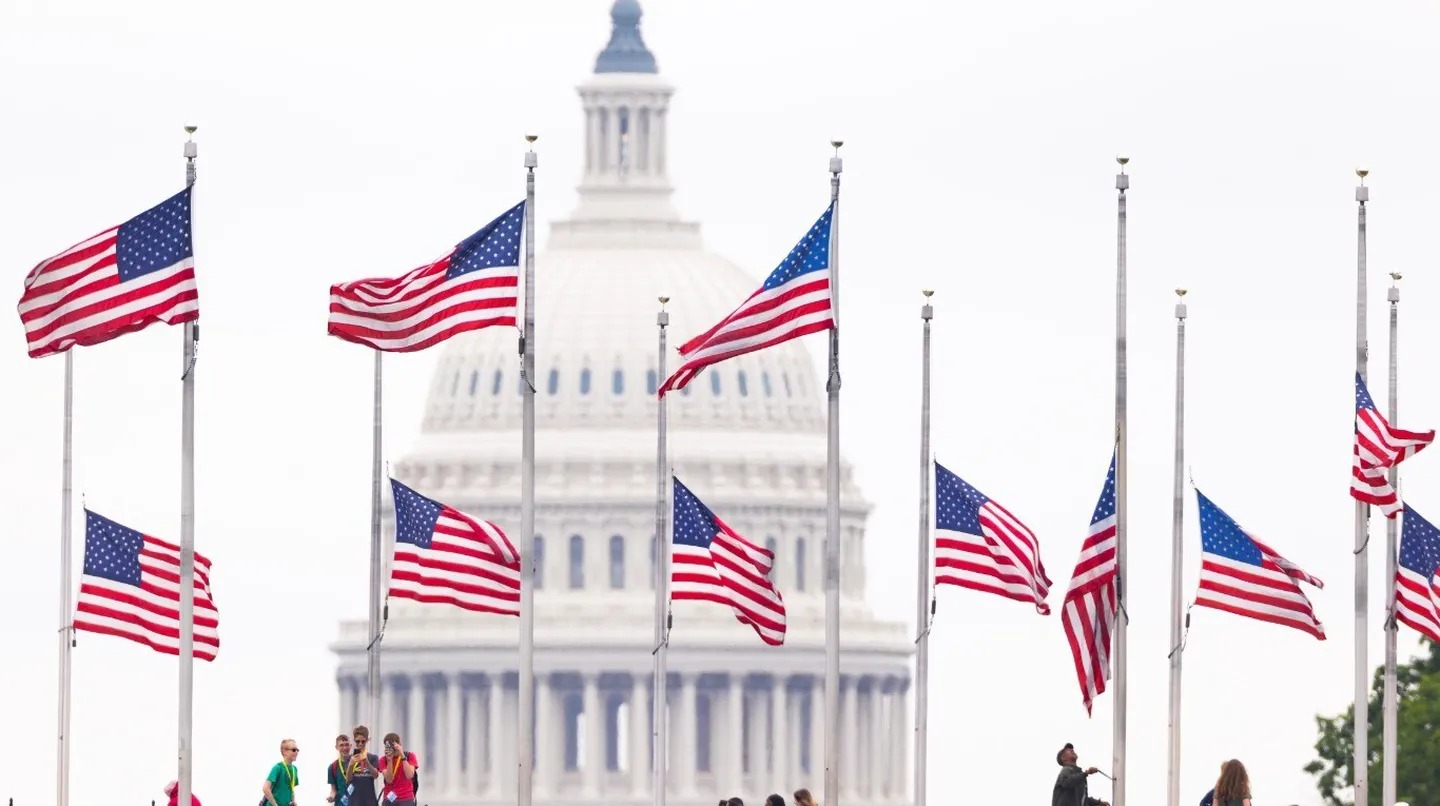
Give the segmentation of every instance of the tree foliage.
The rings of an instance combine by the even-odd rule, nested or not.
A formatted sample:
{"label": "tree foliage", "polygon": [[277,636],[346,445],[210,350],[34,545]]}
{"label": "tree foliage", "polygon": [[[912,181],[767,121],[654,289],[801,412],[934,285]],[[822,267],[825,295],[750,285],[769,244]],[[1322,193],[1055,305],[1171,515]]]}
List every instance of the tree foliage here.
{"label": "tree foliage", "polygon": [[[1397,733],[1397,799],[1413,804],[1440,804],[1440,720],[1440,645],[1424,640],[1429,654],[1397,667],[1398,716]],[[1317,786],[1326,806],[1352,806],[1353,801],[1341,796],[1353,791],[1354,705],[1335,717],[1316,716],[1319,735],[1315,748],[1319,757],[1305,767],[1305,771],[1317,777]],[[1383,759],[1382,746],[1383,665],[1374,674],[1368,708],[1370,726],[1367,782],[1370,804],[1381,804]]]}

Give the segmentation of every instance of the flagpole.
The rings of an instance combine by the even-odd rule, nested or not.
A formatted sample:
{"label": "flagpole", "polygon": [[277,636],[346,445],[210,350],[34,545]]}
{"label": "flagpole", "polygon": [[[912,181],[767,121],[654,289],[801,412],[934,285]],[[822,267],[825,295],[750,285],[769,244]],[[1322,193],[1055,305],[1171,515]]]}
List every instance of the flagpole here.
{"label": "flagpole", "polygon": [[535,169],[538,163],[533,147],[537,135],[525,135],[532,147],[523,157],[526,170],[524,318],[520,347],[522,357],[522,383],[521,566],[517,741],[517,806],[532,806],[533,766],[535,752],[534,719],[534,548],[535,429],[534,346],[535,311],[534,234],[536,225],[535,206]]}
{"label": "flagpole", "polygon": [[917,661],[915,683],[915,767],[914,772],[915,806],[925,806],[927,783],[929,617],[933,610],[931,591],[931,534],[929,518],[930,510],[931,460],[930,435],[931,381],[931,324],[933,308],[929,301],[934,291],[923,290],[926,301],[921,310],[923,325],[922,348],[922,390],[921,413],[919,522],[917,577]]}
{"label": "flagpole", "polygon": [[[1382,763],[1382,806],[1394,806],[1397,795],[1397,746],[1398,698],[1397,683],[1398,627],[1393,611],[1396,594],[1398,536],[1397,519],[1386,519],[1386,606],[1389,611],[1385,626],[1385,660],[1383,690]],[[1392,285],[1388,290],[1389,312],[1389,421],[1394,426],[1398,421],[1398,304],[1400,296],[1398,286],[1401,274],[1391,273]],[[1399,491],[1398,465],[1392,465],[1388,472],[1391,487]]]}
{"label": "flagpole", "polygon": [[62,474],[61,561],[61,579],[59,653],[60,698],[58,712],[57,745],[57,806],[68,806],[70,742],[70,727],[73,633],[73,617],[71,599],[72,577],[72,434],[73,390],[73,349],[65,351]]}
{"label": "flagpole", "polygon": [[1113,652],[1115,685],[1113,708],[1113,806],[1125,806],[1126,707],[1127,621],[1126,599],[1127,475],[1127,407],[1126,324],[1127,201],[1126,192],[1129,186],[1129,177],[1124,173],[1129,157],[1117,156],[1116,160],[1121,167],[1116,177],[1117,202],[1116,396],[1116,468],[1115,485],[1116,507],[1116,594],[1118,615],[1114,632],[1115,644]]}
{"label": "flagpole", "polygon": [[[190,804],[192,790],[192,749],[194,634],[194,439],[195,365],[198,343],[198,320],[183,324],[182,429],[181,510],[181,537],[179,595],[180,638],[179,643],[179,692],[178,803]],[[184,145],[187,187],[193,187],[195,179],[197,148],[192,136],[197,129],[194,125],[184,127],[190,137]],[[194,208],[192,195],[190,212],[192,239],[193,235]]]}
{"label": "flagpole", "polygon": [[[1354,806],[1368,806],[1368,745],[1369,727],[1367,671],[1368,583],[1368,537],[1369,505],[1357,500],[1355,504],[1355,611],[1354,634],[1354,744],[1352,762],[1354,782]],[[1355,191],[1357,206],[1357,288],[1356,371],[1362,380],[1367,380],[1368,345],[1366,335],[1368,303],[1366,281],[1368,188],[1363,184],[1369,170],[1356,169],[1360,182]]]}
{"label": "flagpole", "polygon": [[1184,418],[1185,323],[1188,311],[1183,299],[1186,289],[1177,289],[1176,293],[1181,299],[1175,306],[1176,330],[1176,387],[1174,465],[1172,510],[1172,552],[1171,633],[1168,757],[1168,806],[1179,806],[1181,746],[1181,701],[1183,616],[1182,611],[1184,496],[1183,482]]}
{"label": "flagpole", "polygon": [[380,724],[380,705],[382,693],[381,664],[381,635],[383,620],[382,589],[383,585],[382,562],[383,545],[381,527],[382,493],[383,374],[382,369],[382,351],[375,349],[373,360],[372,464],[372,495],[370,541],[371,545],[370,568],[367,661],[367,721],[372,730],[384,732]]}
{"label": "flagpole", "polygon": [[825,766],[823,799],[827,806],[839,806],[841,800],[839,778],[840,738],[839,712],[840,570],[840,498],[839,401],[841,382],[839,367],[839,287],[838,283],[839,243],[839,190],[843,161],[837,154],[844,141],[832,140],[836,155],[830,159],[832,213],[829,268],[833,326],[830,332],[827,390],[828,403],[827,470],[827,510],[825,552],[826,624],[825,705]]}
{"label": "flagpole", "polygon": [[[667,675],[670,542],[667,535],[669,474],[668,469],[668,413],[667,398],[662,395],[658,397],[657,450],[657,485],[655,538],[656,576],[655,580],[654,669],[652,704],[653,802],[655,806],[665,806],[667,790],[668,742]],[[667,376],[667,328],[670,317],[663,307],[671,298],[660,296],[661,311],[657,314],[657,377],[663,381]]]}

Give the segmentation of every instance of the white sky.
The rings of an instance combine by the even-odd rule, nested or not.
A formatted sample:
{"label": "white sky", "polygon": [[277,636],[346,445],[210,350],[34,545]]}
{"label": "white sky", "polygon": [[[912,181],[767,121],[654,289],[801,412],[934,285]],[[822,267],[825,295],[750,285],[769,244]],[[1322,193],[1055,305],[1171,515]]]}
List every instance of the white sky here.
{"label": "white sky", "polygon": [[[1320,803],[1303,765],[1313,757],[1314,713],[1337,713],[1352,699],[1352,504],[1348,496],[1354,331],[1354,164],[1370,166],[1372,390],[1385,405],[1385,272],[1405,271],[1403,426],[1440,426],[1440,382],[1426,375],[1425,345],[1440,339],[1437,266],[1436,9],[1427,3],[1243,2],[1098,4],[648,0],[644,36],[678,90],[671,117],[671,170],[681,211],[704,224],[707,243],[759,277],[776,263],[824,204],[829,137],[845,138],[845,411],[894,426],[844,432],[844,446],[874,507],[867,548],[872,603],[886,617],[913,619],[920,288],[936,287],[935,449],[942,461],[1026,520],[1040,535],[1057,611],[1108,461],[1113,396],[1114,152],[1133,156],[1130,217],[1131,536],[1130,797],[1137,804],[1164,799],[1173,377],[1173,287],[1190,288],[1188,465],[1215,503],[1330,585],[1313,596],[1330,641],[1208,610],[1195,613],[1186,661],[1183,799],[1198,800],[1223,757],[1243,758],[1265,803]],[[195,791],[209,804],[245,803],[284,733],[302,742],[309,803],[323,795],[321,763],[336,723],[332,641],[338,620],[363,615],[368,551],[369,353],[324,337],[325,295],[331,281],[407,270],[511,203],[521,189],[522,133],[540,133],[542,219],[570,210],[582,152],[575,92],[608,37],[608,0],[495,3],[255,2],[239,5],[11,0],[0,8],[0,221],[0,262],[15,300],[33,263],[170,195],[182,185],[181,124],[201,124],[196,236],[204,327],[198,374],[197,536],[214,563],[224,647],[218,664],[197,666]],[[935,802],[1041,803],[1050,792],[1057,746],[1074,741],[1084,762],[1110,768],[1110,697],[1085,718],[1057,616],[965,591],[943,591],[934,638],[930,791]],[[28,360],[17,316],[0,317],[0,514],[6,552],[0,583],[6,619],[0,722],[25,752],[0,794],[28,806],[53,797],[62,359]],[[173,540],[178,537],[179,330],[156,328],[76,355],[76,503]],[[75,655],[73,803],[145,802],[175,773],[174,660],[117,639],[83,635]],[[434,352],[392,360],[387,371],[388,451],[403,454],[416,433]],[[1440,514],[1440,458],[1426,453],[1406,465],[1406,487],[1420,512]],[[1370,664],[1382,660],[1383,561],[1371,552]],[[1186,599],[1193,596],[1199,537],[1188,498]],[[1419,648],[1403,631],[1402,659]]]}

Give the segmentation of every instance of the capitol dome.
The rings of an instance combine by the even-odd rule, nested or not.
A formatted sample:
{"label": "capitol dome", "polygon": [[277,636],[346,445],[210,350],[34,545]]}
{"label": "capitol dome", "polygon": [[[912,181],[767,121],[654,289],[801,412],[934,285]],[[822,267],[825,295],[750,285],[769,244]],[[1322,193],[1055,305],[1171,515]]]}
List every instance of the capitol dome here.
{"label": "capitol dome", "polygon": [[[679,366],[674,347],[714,324],[754,291],[770,266],[744,270],[703,248],[698,224],[684,221],[673,207],[666,161],[666,120],[671,93],[641,35],[639,2],[616,0],[611,38],[579,92],[584,112],[585,165],[576,210],[552,227],[536,260],[536,397],[535,802],[543,805],[651,803],[651,688],[654,615],[657,385],[664,381],[657,355],[658,297],[669,297],[668,371]],[[803,342],[793,341],[711,367],[668,401],[670,462],[677,476],[733,528],[776,552],[773,580],[786,601],[788,626],[784,647],[768,647],[725,608],[700,602],[675,602],[669,657],[669,802],[685,806],[739,793],[747,799],[807,787],[820,796],[823,778],[825,431],[823,383]],[[398,600],[391,603],[383,645],[380,735],[394,729],[422,756],[424,801],[437,806],[514,803],[518,620]],[[494,328],[452,338],[439,353],[418,442],[392,467],[395,477],[430,497],[497,524],[513,536],[520,530],[521,384],[517,331]],[[908,803],[909,628],[875,619],[865,601],[864,544],[868,507],[845,465],[842,474],[842,795],[860,805]],[[364,721],[366,623],[342,623],[337,652],[342,729]]]}

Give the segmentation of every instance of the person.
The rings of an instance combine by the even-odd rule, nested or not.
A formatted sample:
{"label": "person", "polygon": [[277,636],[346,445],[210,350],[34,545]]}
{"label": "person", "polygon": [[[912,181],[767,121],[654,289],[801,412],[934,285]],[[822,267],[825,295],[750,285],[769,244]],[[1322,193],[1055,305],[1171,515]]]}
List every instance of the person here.
{"label": "person", "polygon": [[416,754],[404,752],[399,735],[393,732],[385,735],[383,740],[385,755],[379,759],[378,771],[383,774],[385,784],[380,798],[390,806],[415,806],[416,798],[414,779],[419,766]]}
{"label": "person", "polygon": [[793,795],[795,806],[818,806],[812,795],[808,789],[801,788],[796,790]]}
{"label": "person", "polygon": [[765,806],[786,806],[784,798],[778,794],[772,793],[766,799]]}
{"label": "person", "polygon": [[354,728],[353,733],[354,752],[350,757],[350,770],[346,790],[349,796],[348,806],[379,806],[379,802],[376,781],[379,776],[380,757],[367,749],[370,736],[367,726],[359,725]]}
{"label": "person", "polygon": [[327,770],[327,782],[330,788],[326,801],[330,803],[338,802],[343,806],[348,806],[349,800],[349,791],[351,743],[349,735],[341,733],[335,738],[335,746],[337,753],[337,761],[331,762]]}
{"label": "person", "polygon": [[[1200,805],[1201,806],[1213,806],[1214,800],[1214,790],[1213,786],[1202,799]],[[1222,773],[1224,769],[1224,762],[1222,762],[1220,767]]]}
{"label": "person", "polygon": [[737,797],[732,797],[728,799],[720,799],[719,806],[744,806],[742,798]]}
{"label": "person", "polygon": [[1072,743],[1066,743],[1056,756],[1057,763],[1062,767],[1054,786],[1052,797],[1052,806],[1109,806],[1108,802],[1088,796],[1087,777],[1099,771],[1094,766],[1082,770],[1077,764],[1078,758]]}
{"label": "person", "polygon": [[1231,759],[1224,763],[1213,791],[1214,795],[1213,799],[1215,806],[1251,806],[1250,784],[1247,771],[1239,760]]}
{"label": "person", "polygon": [[[178,806],[178,800],[179,796],[178,789],[178,781],[171,781],[164,787],[164,794],[169,798],[167,806]],[[192,806],[202,806],[197,797],[192,792],[191,797],[191,802]]]}
{"label": "person", "polygon": [[288,738],[281,741],[280,749],[282,758],[271,769],[262,786],[264,801],[269,806],[292,806],[295,802],[295,790],[299,784],[298,770],[295,765],[299,750],[294,740]]}

